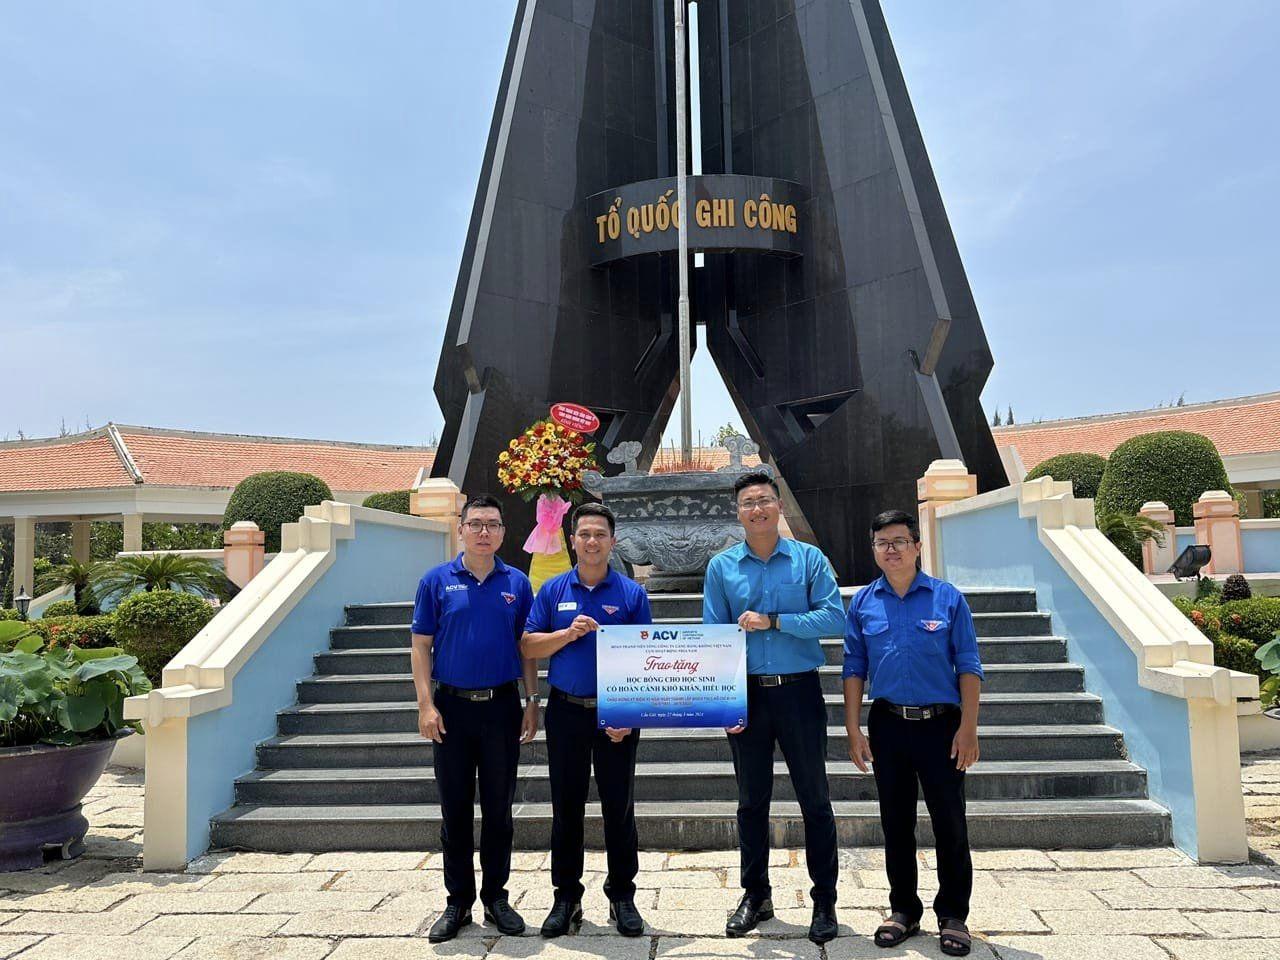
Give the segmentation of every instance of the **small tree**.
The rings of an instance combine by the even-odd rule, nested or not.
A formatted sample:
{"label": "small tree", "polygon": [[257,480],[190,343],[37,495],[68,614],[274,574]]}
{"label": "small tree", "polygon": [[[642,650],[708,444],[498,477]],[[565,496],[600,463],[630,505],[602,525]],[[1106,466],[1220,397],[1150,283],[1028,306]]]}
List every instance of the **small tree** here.
{"label": "small tree", "polygon": [[1007,410],[1006,421],[1006,425],[1014,425],[1015,421],[1011,405],[1010,403]]}
{"label": "small tree", "polygon": [[225,576],[211,561],[200,558],[173,554],[161,554],[154,556],[124,556],[101,568],[102,572],[95,585],[96,591],[103,597],[126,597],[136,592],[179,591],[206,597],[220,596],[224,591]]}
{"label": "small tree", "polygon": [[1098,490],[1096,504],[1099,515],[1111,512],[1134,514],[1148,501],[1163,501],[1174,511],[1176,524],[1184,526],[1193,524],[1192,506],[1206,490],[1222,490],[1234,495],[1221,458],[1212,442],[1203,435],[1181,431],[1164,431],[1138,435],[1122,443],[1111,453]]}
{"label": "small tree", "polygon": [[998,407],[994,412],[991,425],[994,427],[998,427],[1003,425],[1000,413]]}
{"label": "small tree", "polygon": [[99,613],[98,600],[93,587],[94,583],[101,578],[104,572],[100,564],[92,562],[82,563],[73,557],[69,557],[65,562],[54,567],[37,580],[35,590],[37,595],[64,587],[71,587],[74,592],[75,611],[88,616]]}
{"label": "small tree", "polygon": [[222,529],[227,530],[236,522],[246,520],[254,521],[265,535],[265,548],[268,553],[278,552],[281,546],[280,529],[283,524],[297,522],[303,514],[306,507],[334,499],[331,490],[323,480],[310,474],[281,471],[274,471],[251,475],[239,483],[231,495],[223,520]]}

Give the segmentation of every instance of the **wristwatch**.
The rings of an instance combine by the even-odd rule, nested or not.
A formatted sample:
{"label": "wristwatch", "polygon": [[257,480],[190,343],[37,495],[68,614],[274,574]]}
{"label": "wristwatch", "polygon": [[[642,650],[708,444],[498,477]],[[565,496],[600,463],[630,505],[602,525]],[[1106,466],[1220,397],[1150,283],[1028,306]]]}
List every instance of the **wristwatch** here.
{"label": "wristwatch", "polygon": [[532,704],[536,704],[540,702],[540,694],[536,693],[528,695],[526,703],[526,708]]}
{"label": "wristwatch", "polygon": [[770,624],[770,628],[774,630],[780,630],[780,622],[778,613],[769,613],[768,616]]}

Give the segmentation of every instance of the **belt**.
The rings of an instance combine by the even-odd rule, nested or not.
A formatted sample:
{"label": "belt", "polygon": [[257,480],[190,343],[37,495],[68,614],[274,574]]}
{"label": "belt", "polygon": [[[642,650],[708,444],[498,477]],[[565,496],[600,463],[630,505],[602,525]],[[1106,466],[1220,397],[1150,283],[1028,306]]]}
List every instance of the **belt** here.
{"label": "belt", "polygon": [[596,709],[598,705],[598,698],[593,696],[591,697],[579,697],[566,693],[558,688],[552,687],[550,693],[551,697],[562,700],[580,707],[592,709]]}
{"label": "belt", "polygon": [[446,693],[468,701],[477,702],[491,701],[499,694],[509,690],[515,690],[515,681],[511,681],[494,687],[480,688],[462,688],[440,682],[436,683],[436,691]]}
{"label": "belt", "polygon": [[801,680],[812,675],[815,671],[805,671],[805,672],[786,674],[764,675],[757,674],[748,676],[748,682],[760,687],[777,687]]}
{"label": "belt", "polygon": [[942,703],[923,706],[910,706],[900,705],[884,700],[876,700],[876,703],[883,703],[888,710],[904,719],[911,720],[928,720],[962,708],[958,705],[951,703]]}

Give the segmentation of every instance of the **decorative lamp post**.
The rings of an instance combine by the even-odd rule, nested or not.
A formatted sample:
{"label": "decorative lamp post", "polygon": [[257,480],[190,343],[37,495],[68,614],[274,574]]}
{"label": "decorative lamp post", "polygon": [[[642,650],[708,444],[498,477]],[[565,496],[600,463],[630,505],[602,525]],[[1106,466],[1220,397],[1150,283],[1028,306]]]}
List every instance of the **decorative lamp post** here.
{"label": "decorative lamp post", "polygon": [[25,586],[21,586],[19,590],[18,594],[13,598],[21,620],[26,621],[29,608],[32,598],[25,592]]}

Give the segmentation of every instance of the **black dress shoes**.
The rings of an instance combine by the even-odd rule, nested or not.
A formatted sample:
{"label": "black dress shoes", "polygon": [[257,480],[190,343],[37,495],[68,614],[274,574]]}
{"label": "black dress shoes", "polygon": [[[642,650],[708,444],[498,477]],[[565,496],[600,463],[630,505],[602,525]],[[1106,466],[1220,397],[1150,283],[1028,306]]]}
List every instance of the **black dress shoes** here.
{"label": "black dress shoes", "polygon": [[504,935],[518,935],[523,933],[525,929],[525,923],[523,919],[510,905],[506,899],[500,899],[486,906],[484,912],[485,921],[494,925],[499,932]]}
{"label": "black dress shoes", "polygon": [[731,937],[741,937],[755,928],[758,924],[774,917],[774,909],[771,898],[759,899],[748,893],[743,896],[736,910],[726,923],[726,936]]}
{"label": "black dress shoes", "polygon": [[838,924],[834,904],[827,902],[816,902],[813,911],[811,924],[809,929],[808,938],[816,944],[824,944],[835,938],[838,934]]}
{"label": "black dress shoes", "polygon": [[614,922],[619,933],[624,936],[631,937],[638,937],[644,932],[644,921],[632,900],[623,900],[610,903],[609,919]]}
{"label": "black dress shoes", "polygon": [[428,937],[429,942],[440,943],[454,939],[462,928],[472,923],[471,911],[454,905],[448,905],[440,916],[430,929]]}
{"label": "black dress shoes", "polygon": [[577,902],[571,903],[565,901],[557,900],[541,926],[540,935],[545,938],[553,938],[568,934],[577,932],[582,922],[583,917],[581,903]]}

